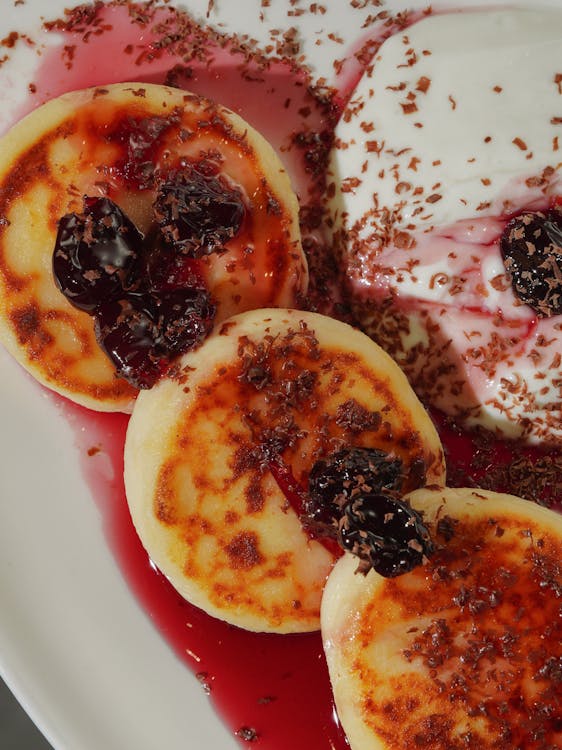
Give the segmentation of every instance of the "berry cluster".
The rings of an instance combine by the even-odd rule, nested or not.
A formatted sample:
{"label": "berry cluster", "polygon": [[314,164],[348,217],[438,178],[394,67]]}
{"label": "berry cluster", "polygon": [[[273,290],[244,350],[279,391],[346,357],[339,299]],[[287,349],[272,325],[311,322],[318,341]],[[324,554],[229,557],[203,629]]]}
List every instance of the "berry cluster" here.
{"label": "berry cluster", "polygon": [[429,534],[420,516],[408,503],[400,499],[403,466],[401,460],[381,450],[355,447],[339,451],[328,458],[315,463],[309,477],[309,496],[303,521],[320,535],[334,538],[344,550],[348,550],[360,558],[359,568],[364,574],[372,568],[385,577],[394,577],[410,571],[433,553],[433,547]]}
{"label": "berry cluster", "polygon": [[58,288],[73,305],[94,317],[96,338],[115,366],[118,375],[138,388],[150,388],[167,369],[174,358],[197,345],[209,334],[213,324],[216,307],[201,277],[197,257],[224,250],[224,244],[238,233],[245,217],[245,205],[240,191],[198,165],[171,174],[159,186],[154,204],[154,223],[145,237],[119,207],[109,198],[86,197],[82,214],[70,213],[60,218],[53,258],[53,272]]}

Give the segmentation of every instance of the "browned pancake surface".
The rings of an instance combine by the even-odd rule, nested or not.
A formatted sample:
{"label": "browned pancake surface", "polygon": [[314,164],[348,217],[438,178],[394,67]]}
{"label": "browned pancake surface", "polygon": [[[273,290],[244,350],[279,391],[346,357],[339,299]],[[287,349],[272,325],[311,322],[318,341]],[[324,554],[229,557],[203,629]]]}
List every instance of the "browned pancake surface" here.
{"label": "browned pancake surface", "polygon": [[[562,518],[521,499],[469,490],[435,490],[419,490],[411,495],[412,506],[426,509],[437,551],[426,566],[395,579],[353,577],[351,561],[341,575],[339,596],[329,583],[323,629],[336,697],[353,750],[367,748],[395,750],[417,747],[447,750],[482,748],[544,750],[562,746],[560,667],[562,656],[562,622],[560,616],[560,596],[562,589]],[[346,597],[347,584],[355,592]]]}
{"label": "browned pancake surface", "polygon": [[115,376],[114,369],[96,343],[92,317],[70,306],[54,285],[51,266],[58,221],[65,213],[82,211],[83,195],[111,197],[145,232],[150,225],[155,176],[181,167],[182,160],[213,159],[233,183],[241,187],[248,200],[247,216],[238,235],[227,243],[227,251],[201,259],[199,272],[218,303],[218,319],[252,307],[294,304],[306,288],[307,273],[298,230],[298,207],[286,174],[267,143],[236,115],[197,96],[169,88],[144,84],[123,84],[69,94],[48,103],[23,120],[3,139],[0,162],[0,337],[11,352],[38,380],[87,405],[108,410],[129,408],[136,390]]}

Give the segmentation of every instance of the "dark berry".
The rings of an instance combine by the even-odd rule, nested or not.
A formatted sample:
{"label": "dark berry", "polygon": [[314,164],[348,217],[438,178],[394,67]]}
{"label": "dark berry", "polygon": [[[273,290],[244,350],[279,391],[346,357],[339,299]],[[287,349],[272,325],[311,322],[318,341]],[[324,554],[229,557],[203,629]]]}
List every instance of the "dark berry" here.
{"label": "dark berry", "polygon": [[155,339],[159,336],[149,298],[131,296],[99,306],[95,314],[95,332],[98,343],[114,364],[118,376],[122,377],[139,389],[150,388],[163,373],[165,369],[165,363],[155,350]]}
{"label": "dark berry", "polygon": [[116,204],[108,198],[85,198],[83,214],[70,213],[62,217],[59,223],[53,259],[53,273],[58,287],[72,304],[82,310],[93,311],[101,301],[119,298],[127,287],[130,275],[143,241],[142,235]]}
{"label": "dark berry", "polygon": [[530,306],[541,318],[562,314],[562,213],[556,209],[551,209],[545,212],[525,212],[515,217],[507,224],[500,241],[502,257],[515,294],[521,302]]}
{"label": "dark berry", "polygon": [[158,295],[153,294],[152,298],[155,304],[159,334],[156,341],[156,347],[172,359],[185,352],[196,347],[209,333],[212,327],[216,309],[207,291],[200,288],[187,288],[163,292]]}
{"label": "dark berry", "polygon": [[100,306],[95,313],[95,326],[96,336],[100,345],[115,365],[118,375],[126,379],[137,388],[144,389],[152,387],[167,369],[171,360],[199,344],[209,334],[213,321],[215,309],[206,290],[193,288],[159,293],[131,293],[125,298]]}
{"label": "dark berry", "polygon": [[70,214],[61,218],[53,259],[53,270],[57,284],[65,296],[76,306],[94,316],[96,338],[115,366],[117,374],[138,388],[150,388],[167,369],[174,358],[199,344],[210,333],[216,308],[204,286],[196,265],[199,261],[187,258],[167,243],[156,226],[144,237],[116,204],[106,198],[85,198],[83,214]]}
{"label": "dark berry", "polygon": [[139,260],[138,271],[143,279],[142,283],[145,287],[156,290],[168,290],[192,287],[203,287],[203,281],[200,270],[201,261],[187,256],[179,251],[171,244],[166,241],[157,225],[153,225],[147,234],[142,256]]}
{"label": "dark berry", "polygon": [[344,505],[338,536],[341,546],[360,558],[359,570],[365,574],[372,568],[384,577],[394,577],[410,571],[424,562],[433,552],[433,546],[427,529],[424,525],[420,515],[405,502],[382,493],[372,492],[359,494]]}
{"label": "dark berry", "polygon": [[225,244],[239,232],[246,213],[244,200],[240,190],[228,184],[224,178],[219,175],[207,174],[208,170],[186,165],[184,169],[171,175],[159,188],[154,206],[156,219],[167,242],[191,257],[198,257],[222,250]]}
{"label": "dark berry", "polygon": [[106,136],[108,141],[119,146],[122,155],[115,160],[114,171],[131,187],[138,190],[153,189],[157,171],[156,166],[159,151],[163,146],[165,137],[168,131],[179,123],[179,117],[177,113],[170,113],[169,117],[137,117],[127,116],[116,122],[111,131]]}
{"label": "dark berry", "polygon": [[309,495],[304,504],[303,522],[315,535],[336,539],[340,546],[356,555],[360,559],[359,570],[364,573],[373,568],[383,576],[392,577],[408,572],[429,557],[433,549],[429,534],[418,513],[398,497],[403,485],[404,471],[401,459],[382,450],[357,447],[352,447],[340,451],[315,463],[309,475]]}
{"label": "dark berry", "polygon": [[306,522],[323,533],[332,536],[336,534],[343,506],[357,492],[375,492],[390,491],[399,492],[402,486],[403,468],[401,460],[397,457],[378,449],[355,447],[339,451],[328,458],[317,461],[309,474],[309,496],[305,509]]}

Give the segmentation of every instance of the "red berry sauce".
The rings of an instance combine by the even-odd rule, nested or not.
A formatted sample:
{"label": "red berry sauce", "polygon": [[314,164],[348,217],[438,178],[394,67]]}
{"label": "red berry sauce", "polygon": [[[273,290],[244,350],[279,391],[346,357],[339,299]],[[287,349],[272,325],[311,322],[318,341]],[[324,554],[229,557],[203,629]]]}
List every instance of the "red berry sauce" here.
{"label": "red berry sauce", "polygon": [[[164,48],[159,43],[164,33],[152,31],[154,24],[129,15],[129,8],[123,4],[70,13],[64,21],[49,26],[64,37],[60,47],[48,47],[33,85],[28,110],[66,91],[121,81],[144,81],[173,83],[221,102],[240,114],[265,135],[281,154],[301,197],[305,246],[309,252],[313,280],[310,307],[328,314],[341,315],[342,309],[329,272],[330,262],[318,231],[318,205],[323,186],[323,175],[337,113],[374,49],[373,43],[364,46],[356,56],[353,71],[347,70],[347,87],[328,100],[309,87],[310,79],[291,59],[265,66],[258,50],[248,58],[234,50],[238,44],[208,32],[171,8],[155,11],[158,21],[183,25],[183,42]],[[349,747],[336,717],[319,634],[283,636],[247,633],[212,618],[185,602],[150,562],[131,524],[123,484],[123,446],[128,418],[123,415],[96,414],[61,400],[64,413],[75,428],[86,480],[103,515],[108,542],[132,590],[172,648],[200,680],[219,713],[243,746],[266,747],[270,750],[344,750]],[[483,433],[466,435],[439,415],[435,415],[448,455],[450,485],[487,484],[491,489],[516,491],[523,485],[514,467],[520,466],[522,477],[534,465],[545,475],[543,501],[550,502],[548,476],[556,457],[554,452],[509,446]],[[101,453],[110,461],[112,478],[102,478],[97,458]],[[199,44],[203,59],[186,61],[186,48],[192,50]],[[206,65],[211,51],[215,59],[212,66]],[[388,34],[397,29],[388,25]]]}
{"label": "red berry sauce", "polygon": [[[183,600],[164,577],[155,569],[136,535],[128,510],[123,481],[123,447],[128,420],[127,416],[96,413],[57,399],[65,416],[75,429],[84,475],[104,519],[106,536],[116,560],[132,591],[150,615],[154,624],[182,661],[194,672],[216,707],[221,717],[244,747],[251,736],[251,747],[266,747],[270,750],[324,750],[328,747],[339,750],[348,748],[345,736],[335,718],[328,675],[319,634],[290,635],[258,634],[238,629],[211,617]],[[100,457],[109,462],[111,470],[100,471]]]}

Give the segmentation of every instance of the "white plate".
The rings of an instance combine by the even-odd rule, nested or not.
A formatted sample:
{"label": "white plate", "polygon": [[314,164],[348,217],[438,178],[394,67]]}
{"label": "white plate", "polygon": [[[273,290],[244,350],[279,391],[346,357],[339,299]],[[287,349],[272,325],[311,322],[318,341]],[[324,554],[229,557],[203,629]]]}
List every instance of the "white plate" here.
{"label": "white plate", "polygon": [[[57,404],[22,371],[0,347],[0,673],[56,750],[155,750],[186,750],[207,747],[217,750],[232,750],[239,746],[215,714],[199,682],[176,657],[134,597],[110,549],[103,528],[103,518],[81,472],[76,437]],[[211,21],[267,42],[269,29],[298,26],[307,56],[320,76],[333,77],[333,59],[340,59],[349,47],[328,39],[328,33],[345,34],[347,43],[361,38],[363,17],[376,9],[373,4],[362,11],[350,11],[348,0],[322,0],[328,11],[325,15],[287,17],[290,0],[274,0],[260,22],[261,0],[216,0]],[[17,105],[24,99],[38,59],[36,49],[19,44],[9,63],[0,67],[0,131],[13,120]],[[0,19],[0,40],[13,30],[26,31],[41,42],[40,16],[58,17],[68,0],[26,0],[20,6],[9,0]],[[208,0],[189,1],[194,14],[204,19]],[[402,7],[423,6],[421,2],[394,0],[387,5],[394,11]],[[560,5],[560,0],[552,0],[543,4]],[[463,6],[480,4],[465,0]]]}

